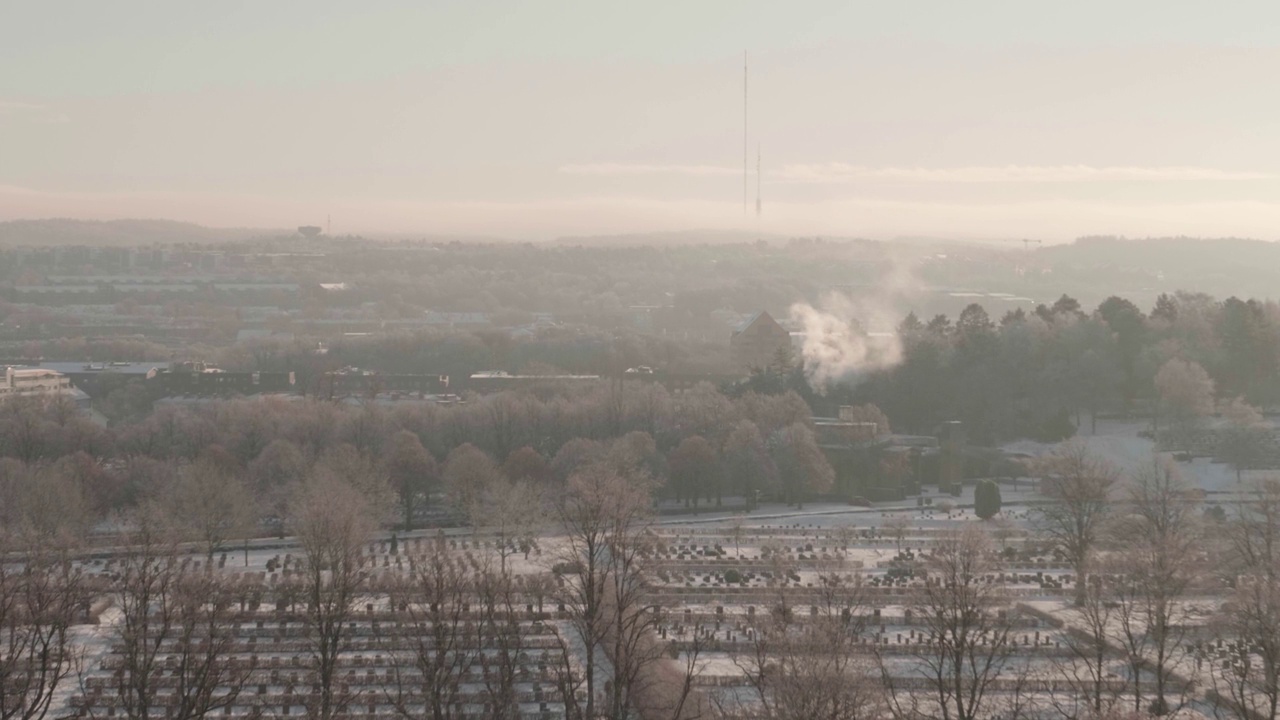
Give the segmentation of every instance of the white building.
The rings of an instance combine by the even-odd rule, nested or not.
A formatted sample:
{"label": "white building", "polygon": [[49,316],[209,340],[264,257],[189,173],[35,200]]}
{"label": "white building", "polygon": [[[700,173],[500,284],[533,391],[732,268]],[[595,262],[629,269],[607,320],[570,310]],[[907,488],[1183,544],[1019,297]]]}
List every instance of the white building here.
{"label": "white building", "polygon": [[0,386],[0,400],[12,397],[70,395],[74,394],[70,379],[61,373],[43,368],[22,368],[6,367],[3,382]]}

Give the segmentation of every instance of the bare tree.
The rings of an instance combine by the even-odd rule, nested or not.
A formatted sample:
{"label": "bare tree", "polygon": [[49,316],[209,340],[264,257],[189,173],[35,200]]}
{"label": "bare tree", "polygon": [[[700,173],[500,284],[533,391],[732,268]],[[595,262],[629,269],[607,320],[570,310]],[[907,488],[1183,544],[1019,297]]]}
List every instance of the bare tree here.
{"label": "bare tree", "polygon": [[592,716],[585,715],[589,704],[594,710],[594,703],[589,701],[583,702],[579,697],[586,692],[588,673],[585,667],[580,669],[575,661],[577,648],[572,639],[563,635],[557,635],[558,651],[555,656],[556,663],[554,677],[558,694],[564,699],[565,720],[589,720]]}
{"label": "bare tree", "polygon": [[666,456],[658,450],[656,443],[652,437],[646,433],[632,430],[608,445],[603,461],[631,485],[644,487],[651,491],[655,491],[667,482],[668,472]]}
{"label": "bare tree", "polygon": [[412,530],[415,515],[419,504],[425,500],[432,486],[436,483],[438,471],[435,460],[422,445],[418,437],[410,432],[402,430],[393,435],[390,441],[385,461],[387,471],[392,486],[398,495],[404,515],[403,526],[405,530]]}
{"label": "bare tree", "polygon": [[826,619],[798,631],[805,637],[782,643],[774,651],[772,665],[763,676],[765,694],[771,698],[766,716],[778,720],[803,720],[807,718],[823,718],[829,720],[860,720],[879,716],[886,710],[883,690],[875,680],[874,662],[867,656],[848,650],[848,630]]}
{"label": "bare tree", "polygon": [[1244,499],[1236,504],[1227,527],[1228,537],[1239,568],[1246,572],[1272,578],[1280,574],[1280,477],[1271,475],[1253,479]]}
{"label": "bare tree", "polygon": [[1237,587],[1220,610],[1218,624],[1226,658],[1211,658],[1211,673],[1217,692],[1240,717],[1276,717],[1280,697],[1280,543],[1280,478],[1269,476],[1252,479],[1250,491],[1237,506],[1226,527],[1234,560],[1228,567],[1229,580]]}
{"label": "bare tree", "polygon": [[359,452],[354,445],[343,444],[326,449],[313,468],[312,475],[316,477],[324,476],[347,485],[362,497],[362,512],[374,526],[393,519],[396,499],[384,467],[370,456]]}
{"label": "bare tree", "polygon": [[176,535],[156,510],[144,510],[139,516],[127,549],[121,559],[113,593],[121,615],[115,633],[119,647],[118,665],[112,675],[113,691],[126,717],[136,720],[158,717],[197,720],[234,704],[248,677],[248,670],[232,662],[234,631],[231,619],[231,596],[223,578],[206,567],[202,570],[185,568],[177,553]]}
{"label": "bare tree", "polygon": [[289,501],[298,492],[309,470],[309,465],[296,445],[288,440],[275,439],[248,465],[248,474],[254,486],[254,499],[259,505],[259,515],[270,519],[280,537],[284,536],[285,520],[289,512]]}
{"label": "bare tree", "polygon": [[1065,702],[1055,697],[1052,704],[1065,718],[1075,718],[1090,713],[1094,716],[1101,716],[1116,705],[1119,699],[1109,680],[1108,662],[1113,656],[1110,640],[1116,612],[1110,589],[1103,579],[1124,568],[1105,566],[1087,580],[1081,577],[1074,607],[1070,608],[1062,640],[1070,655],[1055,661],[1055,667],[1068,682],[1071,692]]}
{"label": "bare tree", "polygon": [[184,536],[193,538],[202,546],[208,562],[233,539],[249,537],[256,519],[248,488],[242,480],[224,469],[207,460],[201,460],[181,470],[178,478],[164,498],[165,511]]}
{"label": "bare tree", "polygon": [[606,449],[601,443],[594,440],[579,437],[568,440],[555,454],[549,465],[549,470],[555,480],[561,483],[567,483],[569,477],[592,464],[601,461],[606,453]]}
{"label": "bare tree", "polygon": [[57,444],[58,427],[49,419],[48,405],[42,397],[18,397],[6,398],[5,403],[0,403],[0,452],[30,464],[43,457],[54,456]]}
{"label": "bare tree", "polygon": [[520,658],[524,649],[523,634],[520,626],[518,605],[519,595],[514,576],[505,571],[497,572],[486,569],[477,574],[476,596],[479,606],[479,620],[476,625],[478,642],[486,649],[479,656],[484,694],[489,709],[488,716],[494,720],[519,720],[520,714],[517,687]]}
{"label": "bare tree", "polygon": [[1098,544],[1110,506],[1110,494],[1119,477],[1119,472],[1112,465],[1094,456],[1083,443],[1074,442],[1063,445],[1055,452],[1035,463],[1035,472],[1042,477],[1042,491],[1050,501],[1036,508],[1034,527],[1071,562],[1076,580],[1076,604],[1083,603],[1087,592],[1086,579],[1089,563]]}
{"label": "bare tree", "polygon": [[[1122,650],[1129,680],[1132,686],[1133,712],[1143,713],[1142,704],[1145,683],[1143,679],[1152,638],[1146,619],[1147,606],[1143,582],[1125,572],[1106,578],[1108,601],[1112,604],[1114,621],[1109,635]],[[1115,561],[1117,565],[1122,566],[1132,560],[1128,556],[1117,554]]]}
{"label": "bare tree", "polygon": [[1188,449],[1203,418],[1213,412],[1214,381],[1199,363],[1174,358],[1166,362],[1155,375],[1154,381],[1158,397],[1160,415],[1167,419],[1169,426],[1166,436],[1173,445]]}
{"label": "bare tree", "polygon": [[[469,630],[469,601],[474,591],[475,577],[465,560],[452,551],[445,536],[441,533],[426,541],[424,553],[409,556],[410,566],[407,575],[397,581],[389,595],[397,620],[381,639],[388,650],[395,682],[387,698],[401,718],[429,717],[433,720],[446,720],[458,716],[456,707],[461,697],[463,676],[474,662],[479,651],[473,635]],[[419,703],[425,704],[425,713],[416,709]]]}
{"label": "bare tree", "polygon": [[485,426],[490,443],[488,447],[497,453],[498,457],[504,457],[523,444],[522,430],[528,425],[526,421],[530,408],[526,397],[508,392],[504,392],[485,398],[483,403],[479,406],[482,411],[481,421]]}
{"label": "bare tree", "polygon": [[1222,648],[1225,657],[1210,657],[1210,672],[1215,690],[1240,720],[1280,717],[1280,583],[1274,577],[1258,576],[1243,582],[1220,611],[1220,630],[1223,636]]}
{"label": "bare tree", "polygon": [[653,603],[644,577],[643,559],[652,549],[650,501],[648,494],[640,489],[631,488],[609,506],[612,522],[608,544],[609,581],[606,586],[608,611],[612,616],[610,635],[611,649],[609,654],[613,667],[612,717],[625,717],[628,708],[641,706],[643,698],[650,697],[647,686],[653,677],[653,666],[663,661],[663,647],[652,641],[653,631],[659,619],[658,606]]}
{"label": "bare tree", "polygon": [[904,514],[894,514],[887,518],[882,526],[883,533],[894,541],[896,552],[900,554],[902,550],[902,544],[906,537],[911,525],[910,518]]}
{"label": "bare tree", "polygon": [[472,524],[486,526],[498,534],[495,541],[500,561],[500,572],[505,575],[508,571],[508,558],[517,552],[522,552],[527,557],[535,542],[539,530],[543,527],[546,514],[546,502],[542,490],[527,480],[509,481],[496,477],[491,484],[485,488],[472,513]]}
{"label": "bare tree", "polygon": [[1237,482],[1242,482],[1244,469],[1251,467],[1258,461],[1264,449],[1269,426],[1258,409],[1250,405],[1240,396],[1221,407],[1221,414],[1226,426],[1219,432],[1217,454],[1231,464],[1236,474]]}
{"label": "bare tree", "polygon": [[385,435],[388,422],[386,414],[378,404],[371,402],[362,402],[356,411],[342,415],[339,435],[362,456],[370,457],[378,453]]}
{"label": "bare tree", "polygon": [[736,514],[729,520],[728,533],[734,543],[735,551],[735,558],[740,559],[742,556],[740,546],[742,541],[746,536],[746,516],[741,514]]}
{"label": "bare tree", "polygon": [[41,720],[50,712],[55,698],[79,667],[80,652],[71,639],[70,630],[88,604],[88,592],[85,579],[66,548],[46,548],[43,544],[5,534],[0,538],[0,590],[0,720]]}
{"label": "bare tree", "polygon": [[475,523],[474,519],[482,514],[484,501],[489,488],[501,479],[502,475],[497,465],[488,454],[471,444],[464,444],[457,447],[449,453],[443,472],[444,485],[454,505]]}
{"label": "bare tree", "polygon": [[676,500],[683,500],[685,507],[689,507],[690,503],[696,508],[701,498],[708,497],[714,492],[719,506],[722,487],[719,476],[719,458],[710,443],[700,436],[695,435],[684,439],[669,455],[668,459],[673,493]]}
{"label": "bare tree", "polygon": [[1201,536],[1196,510],[1198,503],[1194,492],[1171,464],[1157,460],[1134,474],[1126,488],[1125,505],[1128,514],[1115,522],[1112,533],[1117,546],[1114,556],[1126,570],[1112,578],[1120,641],[1127,651],[1133,672],[1135,711],[1142,711],[1141,670],[1149,665],[1155,682],[1150,710],[1159,715],[1170,713],[1169,693],[1174,687],[1172,666],[1175,652],[1185,638],[1187,613],[1184,597],[1200,576]]}
{"label": "bare tree", "polygon": [[626,624],[634,620],[623,607],[628,599],[618,597],[618,591],[629,598],[640,578],[627,574],[636,570],[635,559],[627,544],[633,524],[647,511],[650,502],[646,491],[629,483],[605,464],[595,464],[580,471],[570,478],[566,489],[558,503],[557,511],[566,535],[566,543],[563,566],[571,570],[572,575],[563,579],[562,600],[569,609],[572,625],[582,642],[585,654],[582,679],[586,692],[585,706],[580,709],[583,718],[596,718],[596,653],[605,649],[611,636],[621,657],[614,659],[613,707],[625,702],[627,687],[617,685],[632,669],[626,654]]}
{"label": "bare tree", "polygon": [[[717,700],[723,714],[782,720],[801,720],[814,717],[829,720],[856,720],[879,716],[888,708],[873,656],[861,651],[858,645],[865,638],[867,610],[865,594],[859,576],[827,571],[818,574],[818,596],[813,613],[803,620],[787,609],[787,602],[780,602],[770,613],[753,616],[749,621],[750,632],[742,650],[731,656],[751,689],[750,701]],[[779,589],[779,596],[786,594],[786,589]]]}
{"label": "bare tree", "polygon": [[995,579],[999,569],[990,539],[980,528],[970,525],[942,534],[926,561],[927,582],[915,589],[916,596],[911,605],[913,616],[918,618],[929,638],[915,655],[929,689],[923,694],[903,686],[884,656],[880,664],[881,676],[890,693],[890,710],[895,717],[915,719],[939,717],[945,720],[976,720],[990,713],[996,679],[1006,670],[1015,651],[1009,623],[1000,614],[1008,606],[1003,585]]}
{"label": "bare tree", "polygon": [[25,543],[63,546],[75,543],[89,527],[91,516],[84,490],[76,478],[71,457],[49,465],[31,466],[8,459],[0,460],[0,525]]}
{"label": "bare tree", "polygon": [[748,420],[742,420],[735,425],[725,441],[723,451],[724,458],[722,472],[726,478],[732,478],[735,490],[743,494],[748,510],[755,508],[758,494],[775,486],[777,482],[777,469],[758,427]]}
{"label": "bare tree", "polygon": [[656,692],[661,693],[661,700],[655,701],[646,697],[641,702],[642,707],[653,710],[658,716],[675,720],[694,720],[711,715],[714,706],[713,699],[698,691],[695,683],[705,670],[708,663],[702,656],[713,642],[713,637],[707,635],[693,638],[683,651],[678,651],[674,643],[668,652],[676,662],[669,663],[671,671],[659,675],[649,686],[638,693],[644,697]]}
{"label": "bare tree", "polygon": [[501,466],[501,470],[504,476],[510,481],[525,480],[539,486],[547,485],[551,480],[553,474],[547,459],[531,446],[524,446],[510,453]]}
{"label": "bare tree", "polygon": [[23,537],[25,542],[50,544],[61,547],[76,543],[91,525],[92,516],[83,489],[74,476],[68,462],[59,461],[52,465],[30,466],[13,461],[5,461],[7,467],[0,470],[0,505],[5,506],[0,512],[0,521],[9,531]]}
{"label": "bare tree", "polygon": [[834,485],[834,470],[818,446],[813,432],[807,425],[798,422],[779,430],[770,438],[769,447],[782,491],[788,503],[801,507],[808,497],[829,492]]}
{"label": "bare tree", "polygon": [[339,716],[356,697],[342,686],[338,678],[339,660],[351,639],[348,624],[353,616],[356,602],[365,590],[368,573],[363,566],[362,547],[372,533],[372,521],[364,496],[350,485],[336,478],[323,474],[306,489],[294,521],[296,534],[303,553],[304,596],[307,603],[306,618],[318,693],[313,693],[308,710],[311,717],[327,720]]}

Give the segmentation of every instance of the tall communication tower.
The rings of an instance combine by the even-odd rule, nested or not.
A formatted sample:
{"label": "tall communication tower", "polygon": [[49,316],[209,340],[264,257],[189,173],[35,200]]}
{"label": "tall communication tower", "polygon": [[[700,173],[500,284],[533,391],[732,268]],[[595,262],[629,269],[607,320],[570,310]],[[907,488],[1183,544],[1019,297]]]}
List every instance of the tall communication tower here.
{"label": "tall communication tower", "polygon": [[758,142],[757,151],[757,186],[756,209],[757,218],[759,218],[762,212],[761,187],[761,147]]}
{"label": "tall communication tower", "polygon": [[749,183],[748,172],[748,167],[749,155],[747,117],[748,119],[748,59],[747,52],[744,50],[744,105],[743,128],[744,154],[744,185],[743,208],[745,216],[748,211]]}

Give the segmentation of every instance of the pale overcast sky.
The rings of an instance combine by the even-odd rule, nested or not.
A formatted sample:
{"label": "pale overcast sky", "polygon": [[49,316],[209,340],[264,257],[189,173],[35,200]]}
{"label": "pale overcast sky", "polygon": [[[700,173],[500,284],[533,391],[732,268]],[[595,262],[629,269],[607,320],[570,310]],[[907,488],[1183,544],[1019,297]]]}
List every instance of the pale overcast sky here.
{"label": "pale overcast sky", "polygon": [[[526,237],[704,228],[750,228],[779,233],[1065,240],[1083,234],[1280,236],[1280,2],[908,2],[589,1],[231,2],[0,0],[0,217],[163,217],[223,226],[291,226],[333,218],[335,232],[467,233]],[[763,148],[764,217],[743,216],[742,51],[751,57],[751,201],[754,206],[756,145]]]}

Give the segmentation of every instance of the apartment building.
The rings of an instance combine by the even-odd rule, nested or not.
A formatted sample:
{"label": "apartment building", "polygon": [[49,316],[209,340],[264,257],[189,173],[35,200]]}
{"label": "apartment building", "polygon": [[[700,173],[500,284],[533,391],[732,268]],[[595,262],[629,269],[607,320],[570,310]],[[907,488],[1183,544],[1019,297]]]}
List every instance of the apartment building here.
{"label": "apartment building", "polygon": [[61,373],[46,368],[16,368],[8,365],[5,369],[3,384],[0,384],[0,399],[15,397],[70,395],[73,391],[70,379]]}

